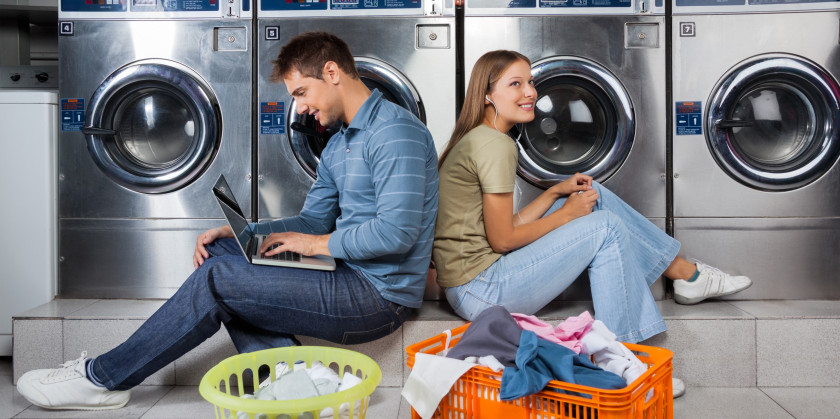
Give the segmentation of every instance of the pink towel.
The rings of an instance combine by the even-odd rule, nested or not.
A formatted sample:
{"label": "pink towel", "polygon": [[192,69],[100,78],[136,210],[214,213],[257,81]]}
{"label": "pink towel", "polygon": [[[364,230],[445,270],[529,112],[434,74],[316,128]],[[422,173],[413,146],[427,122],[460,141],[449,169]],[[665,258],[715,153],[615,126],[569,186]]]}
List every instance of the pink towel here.
{"label": "pink towel", "polygon": [[517,313],[510,314],[522,329],[535,332],[539,337],[566,347],[579,354],[583,350],[583,345],[580,340],[590,329],[594,320],[588,311],[585,311],[578,316],[568,318],[557,326],[556,328],[534,316]]}

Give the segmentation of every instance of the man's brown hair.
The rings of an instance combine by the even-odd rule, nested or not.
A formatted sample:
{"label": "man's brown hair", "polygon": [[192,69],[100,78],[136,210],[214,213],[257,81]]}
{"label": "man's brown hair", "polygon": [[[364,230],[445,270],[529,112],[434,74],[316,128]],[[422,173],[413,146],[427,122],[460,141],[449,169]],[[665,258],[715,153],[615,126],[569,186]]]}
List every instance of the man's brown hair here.
{"label": "man's brown hair", "polygon": [[335,35],[325,32],[305,32],[295,37],[282,48],[276,60],[272,60],[273,70],[269,81],[280,83],[288,75],[296,70],[304,77],[323,79],[322,74],[325,64],[329,61],[335,62],[341,71],[355,79],[359,79],[352,53],[346,43]]}

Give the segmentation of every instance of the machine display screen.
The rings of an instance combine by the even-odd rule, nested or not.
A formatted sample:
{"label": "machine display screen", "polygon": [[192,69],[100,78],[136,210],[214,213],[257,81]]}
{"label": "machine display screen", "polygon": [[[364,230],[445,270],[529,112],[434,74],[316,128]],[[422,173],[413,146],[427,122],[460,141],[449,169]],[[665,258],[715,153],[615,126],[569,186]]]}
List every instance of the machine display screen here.
{"label": "machine display screen", "polygon": [[327,10],[327,0],[262,0],[259,6],[261,11],[283,11],[306,10]]}
{"label": "machine display screen", "polygon": [[780,4],[803,3],[823,3],[827,2],[840,3],[840,0],[749,0],[749,5],[771,5]]}
{"label": "machine display screen", "polygon": [[564,7],[568,8],[587,7],[607,7],[626,8],[632,6],[631,0],[540,0],[540,7]]}
{"label": "machine display screen", "polygon": [[361,10],[366,9],[416,9],[421,7],[421,0],[330,0],[331,5],[331,9],[338,10],[350,10],[357,9]]}
{"label": "machine display screen", "polygon": [[98,0],[94,1],[86,0],[60,0],[60,10],[64,12],[75,12],[79,11],[88,12],[123,12],[127,10],[127,6],[124,0]]}
{"label": "machine display screen", "polygon": [[733,6],[744,5],[746,4],[746,0],[676,0],[676,5],[679,6]]}
{"label": "machine display screen", "polygon": [[[60,0],[61,12],[124,12],[128,11],[135,12],[206,12],[219,11],[219,2],[222,0]],[[243,0],[243,10],[250,10],[250,0]]]}
{"label": "machine display screen", "polygon": [[535,8],[539,1],[539,8],[575,8],[598,7],[602,8],[606,7],[623,8],[628,8],[633,6],[630,0],[468,0],[470,8],[480,9],[485,8],[497,9],[502,8]]}

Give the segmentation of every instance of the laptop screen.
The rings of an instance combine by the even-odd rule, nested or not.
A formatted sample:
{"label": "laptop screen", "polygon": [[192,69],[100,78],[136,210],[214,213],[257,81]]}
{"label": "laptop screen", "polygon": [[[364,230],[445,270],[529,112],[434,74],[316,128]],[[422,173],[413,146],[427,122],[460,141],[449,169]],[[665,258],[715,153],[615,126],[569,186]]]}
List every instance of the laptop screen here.
{"label": "laptop screen", "polygon": [[253,233],[223,175],[221,175],[214,186],[213,191],[228,222],[242,249],[246,256],[250,258],[248,253],[249,247],[249,242],[253,236]]}

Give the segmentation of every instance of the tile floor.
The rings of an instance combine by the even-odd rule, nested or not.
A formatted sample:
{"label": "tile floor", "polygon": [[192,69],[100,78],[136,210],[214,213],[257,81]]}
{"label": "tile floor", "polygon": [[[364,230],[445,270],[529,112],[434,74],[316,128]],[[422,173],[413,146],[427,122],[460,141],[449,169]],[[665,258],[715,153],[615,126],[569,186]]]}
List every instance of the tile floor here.
{"label": "tile floor", "polygon": [[[826,349],[840,347],[840,301],[746,301],[712,302],[696,306],[680,306],[665,300],[659,307],[670,328],[668,335],[646,344],[668,347],[681,355],[675,359],[675,370],[689,385],[686,395],[675,401],[675,417],[680,419],[733,418],[799,418],[840,418],[840,356],[837,351]],[[130,405],[116,411],[102,412],[48,411],[31,405],[19,395],[13,385],[11,357],[0,357],[0,418],[213,418],[213,407],[201,397],[196,386],[152,385],[135,388]],[[416,342],[427,337],[430,333],[459,325],[449,312],[430,304],[418,318],[406,324],[402,331],[405,342]],[[400,396],[401,387],[379,387],[373,394],[367,417],[374,419],[410,419],[410,408]],[[588,308],[566,302],[561,310],[544,312],[546,319],[560,319]],[[142,320],[149,308],[139,303],[131,306],[129,320]],[[52,310],[77,301],[65,300],[43,308]],[[91,320],[79,312],[71,320]],[[126,318],[126,307],[121,307],[121,318]],[[399,378],[388,383],[399,383]]]}
{"label": "tile floor", "polygon": [[[728,418],[759,418],[764,419],[787,418],[808,419],[840,417],[840,387],[729,388],[717,387],[689,387],[685,396],[675,401],[675,418],[685,419]],[[131,402],[123,409],[105,412],[49,411],[31,405],[18,394],[12,383],[11,357],[0,357],[0,418],[103,418],[181,419],[214,417],[213,407],[200,396],[196,386],[140,386],[133,390]],[[409,419],[410,415],[408,406],[400,396],[400,387],[381,387],[374,392],[367,417],[373,419]]]}

